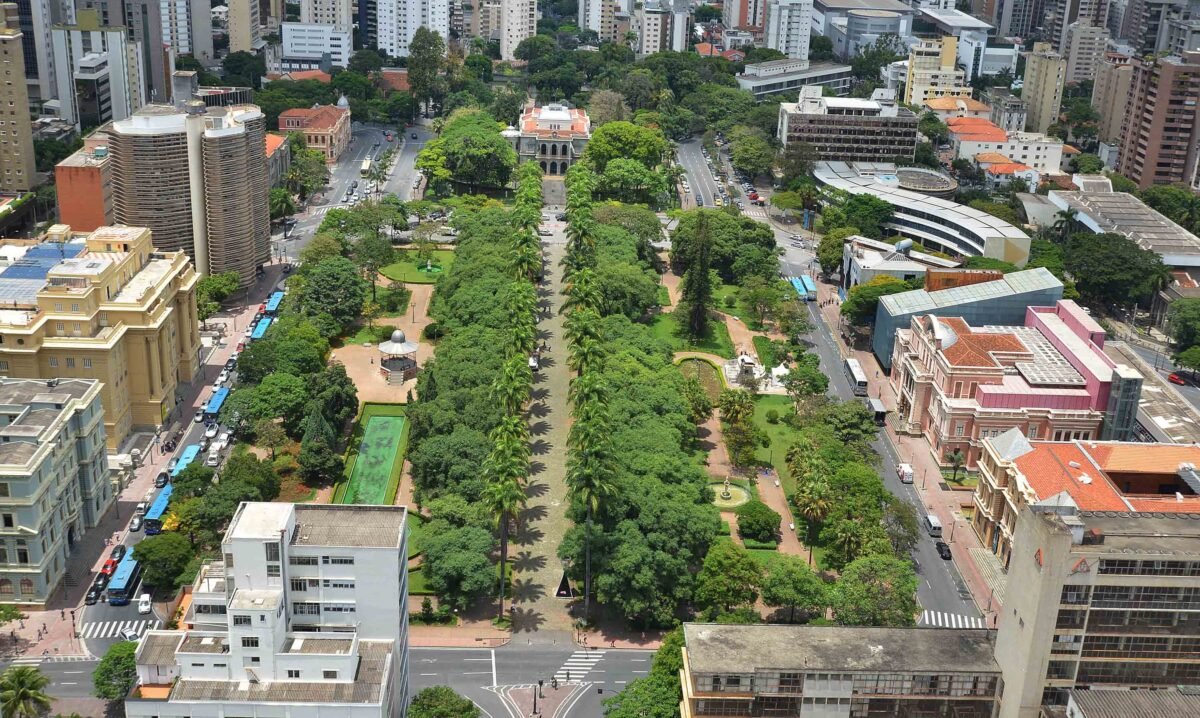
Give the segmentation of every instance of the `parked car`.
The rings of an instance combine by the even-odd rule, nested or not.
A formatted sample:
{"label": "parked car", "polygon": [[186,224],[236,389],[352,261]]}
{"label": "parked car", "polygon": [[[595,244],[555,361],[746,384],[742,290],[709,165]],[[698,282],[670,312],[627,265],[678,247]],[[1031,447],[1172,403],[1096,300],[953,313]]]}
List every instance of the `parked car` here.
{"label": "parked car", "polygon": [[118,561],[110,558],[103,565],[100,572],[110,578],[117,568]]}
{"label": "parked car", "polygon": [[1191,383],[1184,377],[1177,373],[1170,373],[1167,378],[1170,383],[1182,386],[1187,386]]}
{"label": "parked car", "polygon": [[221,453],[219,448],[215,445],[213,445],[208,454],[205,461],[205,466],[212,468],[219,466],[221,458]]}
{"label": "parked car", "polygon": [[231,371],[236,367],[236,358],[231,356],[226,362],[224,366],[226,372]]}
{"label": "parked car", "polygon": [[137,532],[141,530],[143,522],[142,516],[134,516],[129,525],[129,532]]}
{"label": "parked car", "polygon": [[102,573],[98,573],[93,579],[92,586],[101,590],[105,589],[110,579],[110,575]]}
{"label": "parked car", "polygon": [[198,445],[202,451],[206,451],[211,444],[211,440],[208,436],[204,436],[199,439]]}
{"label": "parked car", "polygon": [[[134,515],[139,517],[144,516],[149,507],[148,501],[142,501],[137,504],[134,511]],[[152,493],[148,492],[147,496],[150,496]]]}
{"label": "parked car", "polygon": [[128,549],[124,544],[117,544],[112,550],[110,554],[110,558],[118,562],[122,561]]}
{"label": "parked car", "polygon": [[546,228],[538,228],[538,236],[552,236],[553,232]]}
{"label": "parked car", "polygon": [[220,431],[220,426],[215,422],[208,424],[205,428],[204,437],[208,439],[216,438]]}
{"label": "parked car", "polygon": [[152,610],[152,604],[151,595],[148,593],[143,593],[138,597],[137,608],[137,613],[143,615],[150,614]]}
{"label": "parked car", "polygon": [[418,135],[415,133],[411,133],[410,136],[410,138],[414,140],[418,139]]}
{"label": "parked car", "polygon": [[170,472],[174,470],[178,464],[178,457],[173,457],[168,463],[166,471]]}
{"label": "parked car", "polygon": [[120,629],[119,636],[123,641],[129,641],[136,642],[140,640],[140,635],[137,630],[130,628]]}
{"label": "parked car", "polygon": [[230,378],[230,372],[227,370],[222,370],[218,376],[216,383],[219,385],[222,385],[228,382]]}
{"label": "parked car", "polygon": [[909,484],[913,483],[914,477],[913,467],[907,463],[899,463],[896,470],[899,480],[903,483]]}
{"label": "parked car", "polygon": [[85,596],[85,605],[94,605],[98,603],[103,592],[103,588],[94,585],[90,587]]}
{"label": "parked car", "polygon": [[222,450],[229,448],[231,444],[231,432],[226,431],[226,432],[221,433],[214,445]]}
{"label": "parked car", "polygon": [[559,213],[555,215],[555,219],[558,221],[565,221],[567,218],[565,213]]}
{"label": "parked car", "polygon": [[951,550],[948,544],[942,541],[936,541],[935,547],[940,557],[945,560],[952,560],[952,555]]}
{"label": "parked car", "polygon": [[165,471],[160,471],[155,480],[155,484],[154,484],[156,488],[162,488],[166,486],[169,481],[169,476],[168,472],[164,470]]}

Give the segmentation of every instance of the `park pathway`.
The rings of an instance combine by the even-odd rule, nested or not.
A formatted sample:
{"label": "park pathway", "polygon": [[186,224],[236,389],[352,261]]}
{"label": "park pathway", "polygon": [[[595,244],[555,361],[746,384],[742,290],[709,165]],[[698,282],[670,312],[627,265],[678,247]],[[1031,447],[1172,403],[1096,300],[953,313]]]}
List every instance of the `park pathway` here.
{"label": "park pathway", "polygon": [[550,350],[543,352],[541,370],[536,373],[529,419],[533,445],[528,507],[522,518],[520,529],[510,553],[514,569],[512,612],[514,641],[523,640],[565,643],[570,640],[571,621],[566,600],[554,597],[565,568],[556,553],[570,524],[566,514],[567,502],[565,481],[569,420],[567,347],[563,335],[563,319],[560,313],[563,286],[559,264],[565,254],[565,245],[556,237],[543,245],[547,277],[539,287],[539,343],[547,342]]}

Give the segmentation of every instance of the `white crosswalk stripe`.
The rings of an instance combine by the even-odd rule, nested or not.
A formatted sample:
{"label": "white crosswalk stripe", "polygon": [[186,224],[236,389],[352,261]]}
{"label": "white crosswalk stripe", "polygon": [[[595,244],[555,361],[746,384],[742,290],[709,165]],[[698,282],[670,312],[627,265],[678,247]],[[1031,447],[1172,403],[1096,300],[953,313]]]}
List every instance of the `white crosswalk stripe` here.
{"label": "white crosswalk stripe", "polygon": [[918,624],[919,626],[945,628],[984,629],[986,625],[983,619],[976,617],[939,611],[924,610]]}
{"label": "white crosswalk stripe", "polygon": [[162,622],[156,619],[145,619],[141,620],[105,621],[83,624],[80,635],[84,638],[116,638],[123,629],[133,629],[140,636],[148,630],[158,628]]}
{"label": "white crosswalk stripe", "polygon": [[601,650],[594,651],[575,651],[559,670],[555,673],[554,678],[560,681],[582,681],[586,676],[604,656],[605,651]]}
{"label": "white crosswalk stripe", "polygon": [[333,209],[346,208],[350,205],[342,204],[337,204],[333,205],[323,206],[311,209],[310,212],[313,216],[323,216]]}
{"label": "white crosswalk stripe", "polygon": [[23,657],[14,658],[11,662],[13,665],[36,666],[41,664],[45,659],[42,657]]}

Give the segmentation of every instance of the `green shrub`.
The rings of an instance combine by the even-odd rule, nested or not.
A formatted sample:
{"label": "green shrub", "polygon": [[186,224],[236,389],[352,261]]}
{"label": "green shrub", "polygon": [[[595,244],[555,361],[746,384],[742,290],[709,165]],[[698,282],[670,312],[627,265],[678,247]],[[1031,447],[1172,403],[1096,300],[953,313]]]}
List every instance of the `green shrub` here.
{"label": "green shrub", "polygon": [[739,534],[745,539],[750,539],[761,542],[774,542],[779,533],[781,522],[781,516],[764,503],[758,500],[752,500],[737,508]]}
{"label": "green shrub", "polygon": [[426,325],[422,332],[423,337],[428,340],[435,340],[439,339],[444,335],[444,331],[437,322],[431,322]]}
{"label": "green shrub", "polygon": [[771,424],[776,424],[779,422],[780,416],[778,411],[774,409],[771,409],[766,412],[766,421]]}

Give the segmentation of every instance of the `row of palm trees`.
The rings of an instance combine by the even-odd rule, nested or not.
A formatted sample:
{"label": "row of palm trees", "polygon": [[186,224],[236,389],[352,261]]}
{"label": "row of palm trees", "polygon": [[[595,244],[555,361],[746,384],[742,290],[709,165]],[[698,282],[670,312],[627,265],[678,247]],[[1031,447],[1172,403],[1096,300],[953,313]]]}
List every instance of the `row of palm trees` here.
{"label": "row of palm trees", "polygon": [[499,569],[499,617],[503,619],[507,577],[507,557],[510,532],[527,503],[527,487],[531,453],[529,429],[525,411],[532,391],[533,377],[528,360],[536,345],[537,280],[543,270],[540,243],[536,233],[542,204],[541,171],[536,163],[524,163],[517,172],[516,204],[510,215],[515,229],[509,238],[509,261],[513,282],[501,299],[511,320],[503,345],[505,360],[491,387],[492,396],[504,411],[504,416],[489,435],[492,448],[481,469],[486,482],[482,499],[495,520],[500,542]]}
{"label": "row of palm trees", "polygon": [[563,303],[565,339],[568,343],[568,366],[574,373],[570,386],[571,415],[573,422],[568,436],[567,489],[572,504],[582,507],[586,513],[584,544],[585,559],[584,620],[590,619],[591,579],[591,551],[595,518],[605,503],[615,495],[612,435],[613,428],[609,411],[610,391],[602,373],[606,353],[601,331],[602,299],[596,273],[595,221],[592,215],[592,196],[596,186],[596,176],[585,165],[575,165],[567,173],[567,254],[564,260],[565,299]]}
{"label": "row of palm trees", "polygon": [[806,437],[802,437],[788,449],[785,457],[789,471],[795,479],[798,487],[792,499],[797,510],[806,521],[806,534],[805,543],[809,550],[809,566],[813,565],[813,529],[828,516],[833,507],[832,491],[828,483],[829,467],[817,451],[816,445]]}

